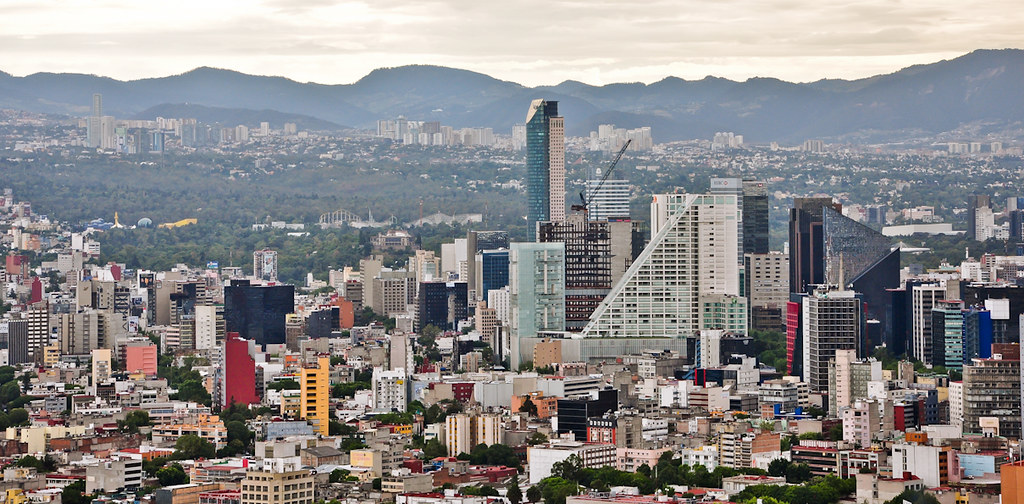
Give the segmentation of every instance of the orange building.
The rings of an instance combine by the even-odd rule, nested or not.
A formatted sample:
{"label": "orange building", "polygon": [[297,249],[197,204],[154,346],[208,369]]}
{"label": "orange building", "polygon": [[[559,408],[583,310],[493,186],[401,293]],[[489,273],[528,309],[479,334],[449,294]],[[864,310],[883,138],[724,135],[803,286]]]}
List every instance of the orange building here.
{"label": "orange building", "polygon": [[339,329],[351,329],[355,323],[355,314],[353,302],[340,297],[332,301],[332,305],[339,307]]}
{"label": "orange building", "polygon": [[537,407],[537,418],[544,419],[552,417],[557,411],[557,397],[546,397],[540,392],[530,392],[532,393],[520,396],[512,396],[511,401],[511,411],[514,413],[518,412],[527,398]]}
{"label": "orange building", "polygon": [[130,373],[142,373],[148,376],[155,376],[158,372],[158,362],[157,349],[156,345],[151,344],[142,346],[126,346],[126,370]]}
{"label": "orange building", "polygon": [[1000,466],[1001,494],[1002,504],[1024,504],[1024,460]]}

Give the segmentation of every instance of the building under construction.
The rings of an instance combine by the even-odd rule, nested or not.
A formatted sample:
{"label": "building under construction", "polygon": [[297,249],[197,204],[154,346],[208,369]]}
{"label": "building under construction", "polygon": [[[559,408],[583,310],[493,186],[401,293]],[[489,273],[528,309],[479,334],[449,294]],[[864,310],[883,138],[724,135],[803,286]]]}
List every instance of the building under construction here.
{"label": "building under construction", "polygon": [[634,223],[628,220],[618,221],[588,221],[585,213],[571,214],[564,222],[542,222],[538,224],[538,242],[565,243],[565,289],[566,331],[579,331],[585,326],[593,312],[628,268],[634,259]]}

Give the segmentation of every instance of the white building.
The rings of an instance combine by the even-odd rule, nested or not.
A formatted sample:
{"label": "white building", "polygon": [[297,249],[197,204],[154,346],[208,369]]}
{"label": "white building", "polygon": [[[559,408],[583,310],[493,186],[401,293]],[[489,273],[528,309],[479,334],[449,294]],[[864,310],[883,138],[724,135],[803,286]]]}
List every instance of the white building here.
{"label": "white building", "polygon": [[405,411],[407,404],[407,383],[405,369],[400,368],[386,371],[379,367],[375,367],[372,374],[373,400],[374,410],[386,412],[395,411]]}
{"label": "white building", "polygon": [[574,455],[581,460],[583,468],[600,468],[606,466],[615,466],[617,461],[617,450],[615,444],[593,444],[577,442],[564,441],[529,447],[527,458],[529,462],[529,483],[533,485],[550,476],[552,468],[555,463],[563,461]]}
{"label": "white building", "polygon": [[503,442],[504,428],[500,415],[492,414],[480,414],[476,415],[461,413],[445,417],[445,443],[449,454],[456,455],[463,453],[469,453],[472,448],[480,444],[491,445]]}
{"label": "white building", "polygon": [[655,196],[651,208],[652,240],[595,311],[582,334],[587,337],[677,337],[690,335],[702,328],[703,316],[702,303],[715,296],[736,296],[740,295],[738,259],[739,205],[734,195],[659,194]]}

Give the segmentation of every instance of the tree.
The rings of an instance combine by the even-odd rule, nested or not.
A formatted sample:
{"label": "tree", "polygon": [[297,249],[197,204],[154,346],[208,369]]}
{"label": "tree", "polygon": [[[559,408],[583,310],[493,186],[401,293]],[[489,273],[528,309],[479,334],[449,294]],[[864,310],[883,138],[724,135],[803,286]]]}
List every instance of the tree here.
{"label": "tree", "polygon": [[521,504],[523,496],[522,492],[519,486],[519,481],[518,474],[514,474],[509,484],[506,496],[510,503],[511,504]]}
{"label": "tree", "polygon": [[[210,394],[199,380],[192,380],[191,379],[183,382],[178,388],[177,400],[195,402],[210,406],[212,400]],[[2,394],[2,387],[0,387],[0,394]]]}
{"label": "tree", "polygon": [[127,414],[124,420],[119,420],[118,425],[119,431],[127,433],[134,434],[139,432],[139,427],[150,425],[150,420],[149,413],[144,410],[133,410]]}
{"label": "tree", "polygon": [[545,504],[565,504],[567,496],[579,494],[579,487],[575,482],[552,476],[541,481],[543,498]]}
{"label": "tree", "polygon": [[543,498],[541,488],[537,485],[533,485],[527,490],[526,495],[528,501],[532,503],[538,502]]}
{"label": "tree", "polygon": [[175,458],[180,459],[184,459],[213,458],[216,454],[215,446],[211,443],[193,434],[187,434],[180,437],[175,444]]}
{"label": "tree", "polygon": [[227,439],[229,443],[236,440],[240,442],[243,446],[248,446],[255,435],[250,431],[244,422],[236,420],[233,420],[226,423],[225,426],[227,433]]}
{"label": "tree", "polygon": [[6,404],[18,398],[21,394],[21,389],[20,384],[16,381],[9,381],[0,386],[0,403],[7,405]]}
{"label": "tree", "polygon": [[285,379],[281,380],[275,381],[266,386],[268,390],[274,390],[278,391],[285,390],[296,390],[300,389],[300,385],[297,381],[290,379]]}
{"label": "tree", "polygon": [[8,421],[11,426],[19,426],[28,424],[30,418],[28,413],[25,409],[21,408],[16,408],[10,410],[8,414]]}
{"label": "tree", "polygon": [[577,455],[571,455],[566,459],[552,465],[551,474],[554,477],[570,481],[576,481],[582,467],[582,461]]}
{"label": "tree", "polygon": [[337,483],[345,481],[348,476],[349,476],[350,472],[349,470],[339,468],[332,471],[329,476],[329,483]]}
{"label": "tree", "polygon": [[155,476],[159,479],[161,486],[168,486],[189,483],[189,478],[179,464],[173,464],[157,471]]}
{"label": "tree", "polygon": [[531,446],[547,443],[549,439],[546,435],[540,432],[534,431],[527,439],[527,444]]}
{"label": "tree", "polygon": [[436,438],[432,438],[424,444],[423,454],[427,460],[439,457],[448,457],[447,447]]}
{"label": "tree", "polygon": [[769,464],[768,469],[768,475],[777,477],[786,475],[786,471],[791,463],[790,461],[780,458],[772,460]]}
{"label": "tree", "polygon": [[86,487],[84,480],[79,480],[63,488],[61,495],[61,500],[62,504],[88,504],[93,500],[93,496],[84,494]]}
{"label": "tree", "polygon": [[518,411],[527,413],[531,417],[536,417],[538,414],[538,409],[535,403],[528,397],[521,403],[521,405]]}

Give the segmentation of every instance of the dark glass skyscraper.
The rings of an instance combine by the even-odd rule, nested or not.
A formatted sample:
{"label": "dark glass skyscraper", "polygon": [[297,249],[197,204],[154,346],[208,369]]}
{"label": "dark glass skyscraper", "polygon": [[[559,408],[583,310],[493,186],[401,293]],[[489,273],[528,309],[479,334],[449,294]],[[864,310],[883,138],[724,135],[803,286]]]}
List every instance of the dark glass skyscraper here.
{"label": "dark glass skyscraper", "polygon": [[488,301],[488,291],[494,289],[499,289],[509,285],[509,250],[485,250],[480,253],[481,257],[481,277],[482,293],[478,293],[478,297]]}
{"label": "dark glass skyscraper", "polygon": [[842,206],[833,203],[831,198],[794,198],[794,207],[790,210],[789,231],[790,263],[790,291],[796,293],[809,293],[809,285],[821,284],[825,282],[824,263],[823,208],[831,207],[840,212]]}
{"label": "dark glass skyscraper", "polygon": [[526,119],[527,177],[527,221],[529,241],[534,241],[536,236],[536,223],[543,221],[562,221],[565,217],[565,170],[564,147],[564,119],[558,115],[557,102],[538,99],[531,103]]}
{"label": "dark glass skyscraper", "polygon": [[767,254],[769,250],[769,212],[768,197],[765,182],[759,181],[743,180],[742,185],[743,251],[745,253]]}
{"label": "dark glass skyscraper", "polygon": [[286,343],[285,328],[286,315],[294,312],[294,286],[288,285],[262,286],[253,286],[243,281],[236,285],[224,287],[225,307],[224,313],[227,332],[237,332],[244,339],[255,340],[258,345],[281,344]]}

